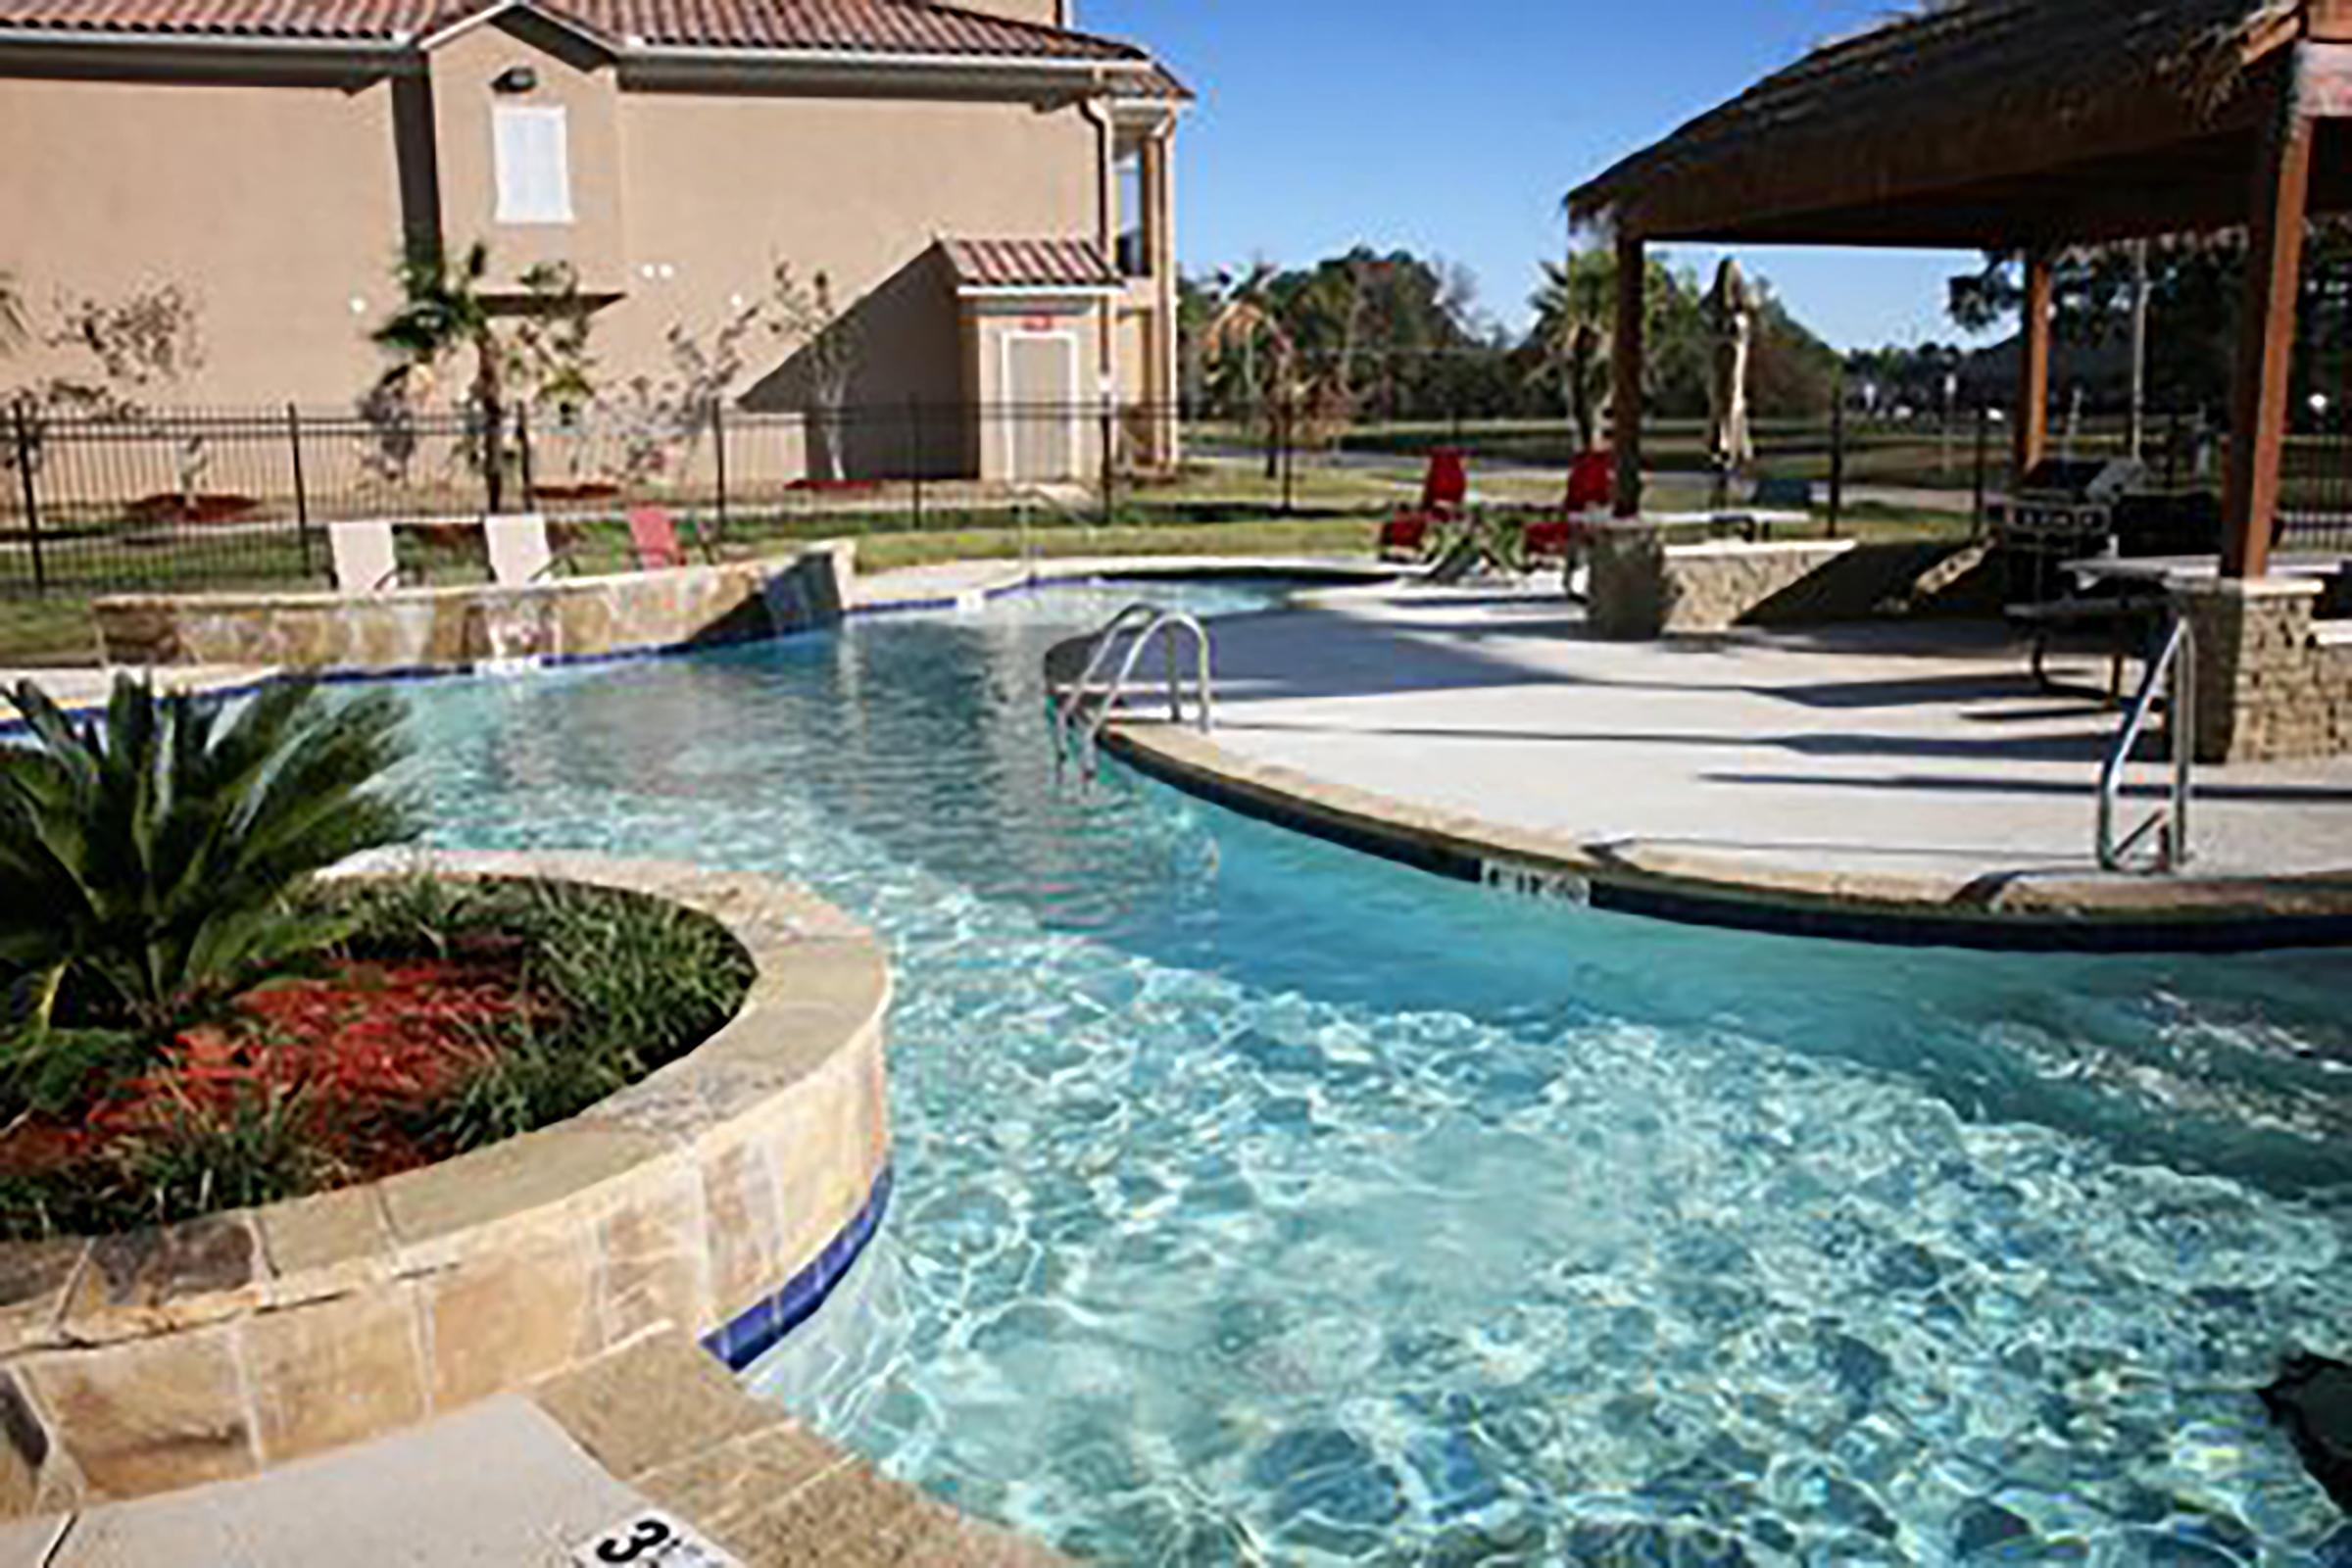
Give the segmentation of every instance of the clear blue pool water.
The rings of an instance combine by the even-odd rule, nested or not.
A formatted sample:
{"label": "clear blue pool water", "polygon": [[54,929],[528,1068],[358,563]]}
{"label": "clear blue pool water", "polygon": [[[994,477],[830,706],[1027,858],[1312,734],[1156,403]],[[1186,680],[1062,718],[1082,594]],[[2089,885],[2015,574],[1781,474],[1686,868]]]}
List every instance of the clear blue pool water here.
{"label": "clear blue pool water", "polygon": [[[1690,929],[1575,911],[1432,879],[1129,781],[1083,798],[1055,787],[1037,678],[1043,647],[1135,596],[1130,588],[1047,592],[972,617],[916,617],[698,658],[415,689],[424,783],[447,844],[600,848],[768,870],[808,883],[887,935],[902,979],[892,1056],[899,1186],[886,1232],[835,1303],[755,1377],[831,1434],[956,1502],[1104,1561],[1150,1563],[2296,1563],[2352,1559],[2352,1542],[2251,1397],[2289,1348],[2352,1355],[2352,1032],[2343,955],[2112,959],[1894,951]],[[1262,589],[1156,589],[1201,609],[1251,609]]]}

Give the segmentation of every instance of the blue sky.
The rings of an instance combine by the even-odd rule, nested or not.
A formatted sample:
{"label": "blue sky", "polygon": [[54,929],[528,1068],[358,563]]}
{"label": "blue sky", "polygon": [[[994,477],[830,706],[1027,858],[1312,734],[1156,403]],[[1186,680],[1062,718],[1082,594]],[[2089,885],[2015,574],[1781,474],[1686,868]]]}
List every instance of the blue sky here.
{"label": "blue sky", "polygon": [[[1476,272],[1485,309],[1516,324],[1541,259],[1564,246],[1559,201],[1571,185],[1826,39],[1895,10],[1893,0],[1076,0],[1079,25],[1139,40],[1158,50],[1202,95],[1179,142],[1179,249],[1190,271],[1264,258],[1287,265],[1363,242],[1447,256]],[[1945,278],[1968,265],[1968,256],[1785,250],[1746,255],[1806,322],[1843,348],[1955,337],[1942,313]],[[1711,267],[1713,251],[1682,258]]]}

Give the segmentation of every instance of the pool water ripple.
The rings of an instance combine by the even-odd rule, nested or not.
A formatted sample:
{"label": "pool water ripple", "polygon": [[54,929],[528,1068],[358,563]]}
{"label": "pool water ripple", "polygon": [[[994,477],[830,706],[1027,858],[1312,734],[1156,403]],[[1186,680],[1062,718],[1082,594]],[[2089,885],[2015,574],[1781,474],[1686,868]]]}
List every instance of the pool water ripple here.
{"label": "pool water ripple", "polygon": [[[2345,1250],[2352,1239],[2352,1039],[2338,956],[2082,958],[1886,951],[1663,926],[1555,908],[1421,877],[1127,780],[1082,796],[1054,783],[1036,678],[1042,648],[1133,594],[1048,593],[978,618],[924,617],[686,661],[418,688],[419,780],[451,844],[585,846],[770,870],[808,882],[886,934],[902,979],[891,1052],[900,1185],[885,1232],[838,1299],[756,1380],[895,1472],[1090,1557],[1139,1563],[2302,1563],[2352,1544],[2250,1395],[2290,1348],[2352,1354]],[[1185,590],[1202,608],[1249,608],[1249,593]]]}

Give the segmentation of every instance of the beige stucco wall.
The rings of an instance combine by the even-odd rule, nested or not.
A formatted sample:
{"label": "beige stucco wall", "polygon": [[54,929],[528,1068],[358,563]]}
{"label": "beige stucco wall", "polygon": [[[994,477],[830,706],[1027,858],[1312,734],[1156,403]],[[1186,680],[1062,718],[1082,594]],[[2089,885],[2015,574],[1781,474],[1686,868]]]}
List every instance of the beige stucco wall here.
{"label": "beige stucco wall", "polygon": [[1071,20],[1072,0],[963,0],[962,9],[1043,24],[1067,26],[1077,24]]}
{"label": "beige stucco wall", "polygon": [[[628,299],[600,323],[600,337],[616,364],[653,359],[673,322],[703,332],[726,317],[735,298],[758,298],[779,261],[806,277],[824,270],[841,300],[861,310],[868,370],[853,393],[858,401],[954,400],[964,395],[955,354],[956,316],[946,277],[922,266],[938,236],[1090,235],[1095,230],[1094,132],[1075,108],[1042,113],[1027,103],[769,97],[633,90],[622,99],[623,178],[628,194],[628,244],[637,270]],[[763,402],[760,382],[782,367],[784,344],[755,341],[751,403]],[[707,179],[683,174],[725,170],[726,196],[716,200]]]}
{"label": "beige stucco wall", "polygon": [[[384,78],[350,84],[219,85],[0,77],[0,268],[15,271],[39,332],[50,330],[59,294],[116,301],[135,291],[177,282],[198,301],[208,364],[187,386],[151,391],[157,402],[268,405],[293,398],[341,403],[375,376],[382,362],[363,330],[389,306],[401,227],[390,86]],[[87,369],[87,356],[35,349],[0,364],[0,388]]]}

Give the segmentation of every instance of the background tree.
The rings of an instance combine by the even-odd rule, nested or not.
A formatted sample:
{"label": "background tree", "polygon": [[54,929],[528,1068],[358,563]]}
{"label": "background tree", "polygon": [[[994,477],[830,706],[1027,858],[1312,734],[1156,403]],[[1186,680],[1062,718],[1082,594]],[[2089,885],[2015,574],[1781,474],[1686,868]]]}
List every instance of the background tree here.
{"label": "background tree", "polygon": [[682,322],[671,322],[663,341],[669,368],[660,378],[640,373],[625,383],[608,411],[619,431],[623,482],[639,485],[690,461],[704,436],[713,430],[717,408],[732,392],[745,368],[745,340],[762,322],[764,303],[754,302],[737,310],[707,333],[697,333]]}
{"label": "background tree", "polygon": [[[2149,251],[2149,346],[2147,396],[2151,407],[2222,409],[2230,397],[2244,263],[2244,235],[2231,233],[2152,241]],[[2291,402],[2300,415],[2316,391],[2340,407],[2352,391],[2352,224],[2332,218],[2314,222],[2308,236]],[[2119,354],[2129,335],[2135,273],[2130,246],[2121,245],[2070,251],[2053,268],[2053,338],[2062,345]],[[1951,279],[1949,309],[1953,321],[1972,332],[2015,331],[2023,297],[2022,265],[2015,253],[1992,252],[1977,271]],[[2127,395],[2127,388],[2101,389],[2111,400]]]}
{"label": "background tree", "polygon": [[863,323],[854,315],[840,310],[826,272],[819,270],[804,283],[787,261],[774,267],[762,317],[771,334],[792,349],[792,362],[805,380],[815,420],[822,478],[836,482],[845,476],[846,407],[864,359]]}

